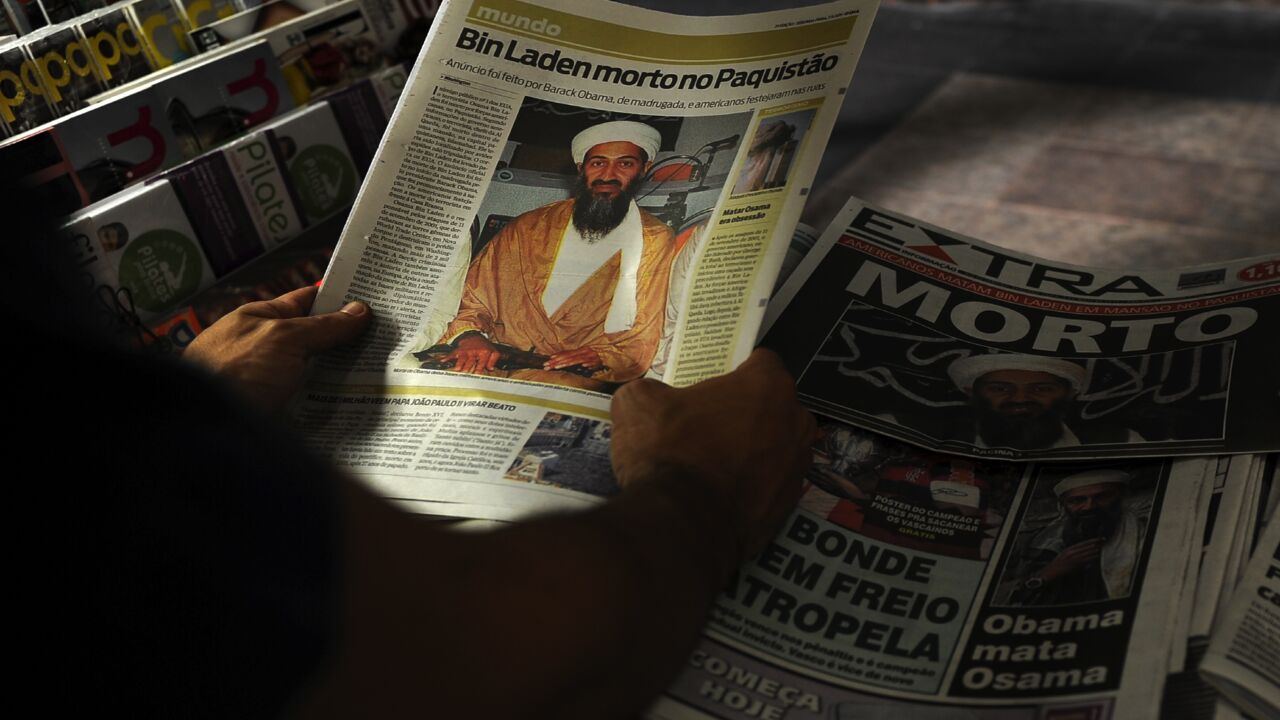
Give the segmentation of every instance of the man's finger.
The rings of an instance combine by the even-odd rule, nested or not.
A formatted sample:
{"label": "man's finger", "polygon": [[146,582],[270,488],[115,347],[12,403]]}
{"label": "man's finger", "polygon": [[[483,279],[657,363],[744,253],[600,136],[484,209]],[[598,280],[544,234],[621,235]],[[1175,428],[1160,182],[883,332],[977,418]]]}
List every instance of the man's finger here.
{"label": "man's finger", "polygon": [[785,372],[785,367],[782,362],[780,357],[770,349],[759,347],[754,350],[742,364],[740,367],[750,368],[754,370],[765,371],[781,371]]}
{"label": "man's finger", "polygon": [[619,410],[629,406],[636,407],[644,407],[653,401],[670,393],[679,391],[660,381],[642,377],[625,383],[615,392],[611,401],[611,414],[615,414],[615,425],[617,421],[616,415]]}
{"label": "man's finger", "polygon": [[491,363],[495,363],[498,355],[497,351],[479,350],[468,350],[463,356],[463,362],[460,371],[473,374],[482,374],[491,369]]}
{"label": "man's finger", "polygon": [[[368,306],[361,302],[353,302],[338,311],[307,317],[296,317],[289,321],[307,353],[318,353],[351,342],[364,332],[372,318],[372,314]],[[284,301],[296,291],[270,302]]]}
{"label": "man's finger", "polygon": [[810,411],[796,403],[793,412],[795,420],[791,425],[800,441],[807,449],[811,450],[813,445],[817,442],[819,434],[816,418]]}
{"label": "man's finger", "polygon": [[289,292],[274,299],[250,303],[243,306],[242,311],[253,316],[279,319],[298,318],[305,317],[313,305],[318,289],[314,286],[307,286]]}
{"label": "man's finger", "polygon": [[566,367],[583,363],[587,358],[586,354],[580,351],[573,351],[560,356],[552,361],[553,367],[558,368]]}
{"label": "man's finger", "polygon": [[550,357],[545,364],[545,369],[557,369],[579,363],[580,350],[558,353]]}

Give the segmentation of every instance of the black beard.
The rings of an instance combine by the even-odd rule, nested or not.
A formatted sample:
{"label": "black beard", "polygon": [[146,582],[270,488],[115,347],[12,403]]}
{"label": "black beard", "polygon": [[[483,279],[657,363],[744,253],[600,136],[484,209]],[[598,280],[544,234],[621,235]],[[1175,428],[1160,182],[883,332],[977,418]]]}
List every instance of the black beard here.
{"label": "black beard", "polygon": [[988,447],[1009,447],[1021,450],[1048,448],[1063,435],[1064,402],[1060,402],[1047,409],[1038,417],[1004,416],[980,398],[975,397],[972,402],[975,411],[979,436]]}
{"label": "black beard", "polygon": [[1110,507],[1084,511],[1073,514],[1068,514],[1063,529],[1063,543],[1068,546],[1088,540],[1098,538],[1110,538],[1115,532],[1121,520],[1123,509],[1121,503],[1117,502]]}
{"label": "black beard", "polygon": [[[613,196],[597,194],[588,187],[584,176],[580,173],[574,187],[574,196],[573,223],[579,234],[589,242],[597,241],[617,227],[626,216],[638,188],[638,179],[621,189],[619,193]],[[598,180],[594,182],[598,186],[613,184],[620,187],[616,181],[602,181]]]}

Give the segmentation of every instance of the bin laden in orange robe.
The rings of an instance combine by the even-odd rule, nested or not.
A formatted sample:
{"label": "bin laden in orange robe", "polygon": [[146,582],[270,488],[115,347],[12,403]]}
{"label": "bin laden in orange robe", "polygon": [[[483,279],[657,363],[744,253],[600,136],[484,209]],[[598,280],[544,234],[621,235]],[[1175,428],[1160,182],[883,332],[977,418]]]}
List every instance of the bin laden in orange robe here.
{"label": "bin laden in orange robe", "polygon": [[[573,197],[524,213],[507,224],[474,258],[467,273],[459,310],[439,341],[456,347],[444,360],[453,360],[455,371],[557,384],[604,391],[643,375],[652,361],[663,327],[670,270],[675,253],[672,229],[637,206],[632,198],[660,146],[661,136],[652,126],[630,121],[611,121],[587,128],[572,139],[571,151],[580,170]],[[549,356],[542,368],[505,371],[494,368],[499,356],[495,342]],[[590,377],[563,371],[576,365],[591,371]]]}

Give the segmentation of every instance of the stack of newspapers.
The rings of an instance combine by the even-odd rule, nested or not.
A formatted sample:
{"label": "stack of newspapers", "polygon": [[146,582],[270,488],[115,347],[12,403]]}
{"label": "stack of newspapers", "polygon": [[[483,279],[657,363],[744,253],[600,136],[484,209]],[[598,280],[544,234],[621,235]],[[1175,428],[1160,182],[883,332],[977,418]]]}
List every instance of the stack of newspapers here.
{"label": "stack of newspapers", "polygon": [[427,514],[502,521],[549,510],[590,506],[619,491],[608,464],[610,393],[628,381],[650,376],[681,387],[730,370],[760,341],[783,356],[821,427],[804,497],[773,543],[743,567],[716,603],[701,643],[651,715],[661,718],[1105,718],[1274,716],[1278,711],[1280,576],[1274,515],[1280,433],[1280,255],[1162,271],[1086,269],[1018,254],[852,199],[819,240],[796,224],[877,8],[874,0],[846,0],[809,8],[697,20],[642,9],[565,0],[446,2],[407,83],[328,269],[317,313],[359,298],[377,308],[375,324],[360,344],[321,356],[290,413],[313,447],[404,507]]}

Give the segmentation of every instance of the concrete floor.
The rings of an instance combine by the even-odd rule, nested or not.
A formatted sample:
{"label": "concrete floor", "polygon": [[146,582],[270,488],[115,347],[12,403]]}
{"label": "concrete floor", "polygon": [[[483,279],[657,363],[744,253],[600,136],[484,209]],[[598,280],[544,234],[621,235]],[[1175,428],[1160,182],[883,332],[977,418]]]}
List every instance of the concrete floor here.
{"label": "concrete floor", "polygon": [[805,221],[822,228],[850,194],[984,240],[1057,260],[1114,267],[1165,267],[1280,251],[1280,7],[1280,3],[1176,3],[1147,0],[1028,0],[1017,2],[888,3],[880,11],[805,212]]}

